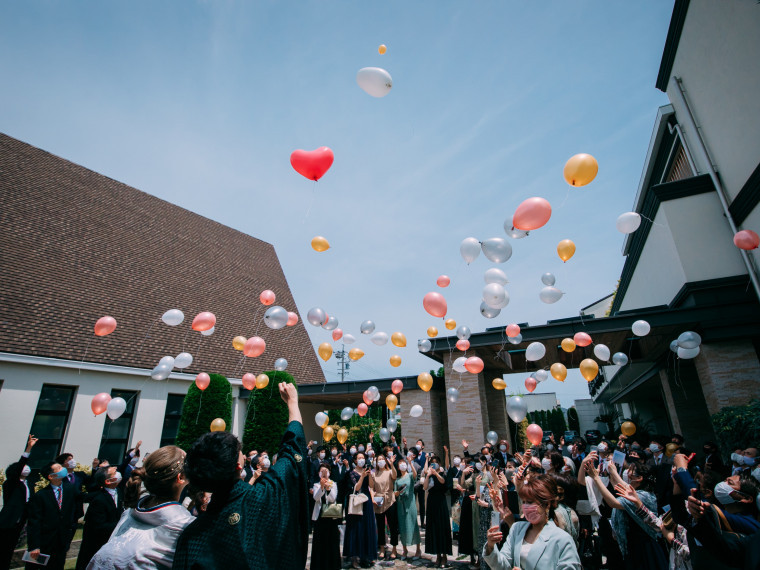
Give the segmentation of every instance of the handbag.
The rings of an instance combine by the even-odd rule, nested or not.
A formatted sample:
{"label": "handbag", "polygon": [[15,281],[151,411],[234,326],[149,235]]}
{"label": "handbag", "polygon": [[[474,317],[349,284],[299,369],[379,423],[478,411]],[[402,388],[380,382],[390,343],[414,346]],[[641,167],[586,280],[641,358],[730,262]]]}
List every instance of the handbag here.
{"label": "handbag", "polygon": [[458,525],[460,523],[461,515],[461,504],[458,500],[451,508],[451,515],[452,521]]}
{"label": "handbag", "polygon": [[343,505],[339,503],[333,503],[329,504],[325,504],[321,505],[320,517],[324,518],[328,518],[341,519],[343,515]]}
{"label": "handbag", "polygon": [[353,515],[363,515],[363,509],[362,504],[368,500],[367,494],[362,493],[357,493],[349,495],[349,499],[348,514]]}

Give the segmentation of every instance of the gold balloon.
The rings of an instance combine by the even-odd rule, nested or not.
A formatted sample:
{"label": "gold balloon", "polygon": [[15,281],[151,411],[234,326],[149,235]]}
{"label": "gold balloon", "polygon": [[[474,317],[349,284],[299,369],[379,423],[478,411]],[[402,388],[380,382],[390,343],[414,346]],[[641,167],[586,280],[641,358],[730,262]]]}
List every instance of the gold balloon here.
{"label": "gold balloon", "polygon": [[418,384],[421,389],[426,392],[430,391],[432,387],[433,383],[433,378],[429,373],[425,372],[418,375]]}
{"label": "gold balloon", "polygon": [[323,237],[321,236],[315,236],[311,241],[311,245],[314,250],[318,252],[323,252],[329,249],[330,245],[328,241]]}
{"label": "gold balloon", "polygon": [[365,354],[361,349],[357,348],[352,348],[349,352],[348,356],[351,360],[356,361],[362,358]]}
{"label": "gold balloon", "polygon": [[438,334],[438,329],[435,327],[432,326],[427,329],[427,333],[429,337],[433,338],[437,336]]}
{"label": "gold balloon", "polygon": [[598,162],[592,155],[581,153],[575,155],[568,160],[564,167],[564,177],[567,183],[576,187],[583,186],[594,180],[598,172]]}
{"label": "gold balloon", "polygon": [[323,432],[323,439],[325,442],[329,442],[333,437],[334,435],[334,431],[332,427],[328,425],[328,426],[324,427]]}
{"label": "gold balloon", "polygon": [[226,423],[223,419],[219,418],[215,418],[211,423],[210,427],[210,431],[214,432],[219,431],[224,431],[226,428]]}
{"label": "gold balloon", "polygon": [[378,52],[380,55],[384,55],[387,51],[387,47],[385,44],[381,44],[378,48]]}
{"label": "gold balloon", "polygon": [[624,421],[621,426],[621,433],[626,436],[629,437],[634,435],[636,431],[636,427],[634,423],[630,421]]}
{"label": "gold balloon", "polygon": [[265,374],[260,374],[256,377],[255,384],[257,389],[262,389],[266,387],[268,385],[269,381],[269,377]]}
{"label": "gold balloon", "polygon": [[560,258],[565,262],[571,258],[572,258],[576,250],[574,242],[568,239],[560,241],[557,247],[557,251]]}
{"label": "gold balloon", "polygon": [[396,332],[392,334],[391,339],[392,344],[398,347],[406,347],[407,343],[407,340],[404,334],[400,332]]}
{"label": "gold balloon", "polygon": [[562,350],[568,353],[569,353],[573,352],[576,348],[576,344],[573,339],[567,338],[566,338],[561,341],[561,346]]}
{"label": "gold balloon", "polygon": [[394,355],[390,357],[390,364],[394,367],[399,367],[402,361],[401,357],[397,355]]}
{"label": "gold balloon", "polygon": [[235,350],[242,351],[247,340],[246,337],[242,336],[235,336],[232,341],[232,345]]}
{"label": "gold balloon", "polygon": [[397,406],[398,402],[398,398],[393,394],[389,394],[386,398],[385,403],[386,401],[386,405],[392,412]]}
{"label": "gold balloon", "polygon": [[494,378],[492,382],[492,386],[497,390],[504,390],[507,386],[506,382],[501,378]]}
{"label": "gold balloon", "polygon": [[551,365],[550,371],[551,375],[558,381],[564,382],[567,375],[567,369],[563,364],[559,363],[555,363]]}
{"label": "gold balloon", "polygon": [[345,428],[341,427],[338,431],[336,436],[339,443],[343,444],[347,441],[348,437],[348,432]]}
{"label": "gold balloon", "polygon": [[599,368],[597,362],[590,358],[582,360],[579,367],[582,375],[589,383],[598,375]]}
{"label": "gold balloon", "polygon": [[455,320],[450,318],[445,321],[445,327],[449,330],[453,330],[455,329],[457,325]]}
{"label": "gold balloon", "polygon": [[673,443],[668,443],[665,448],[665,456],[670,457],[678,450],[679,446],[680,445]]}
{"label": "gold balloon", "polygon": [[333,353],[333,349],[330,343],[325,342],[319,345],[318,352],[319,356],[325,361],[329,360]]}

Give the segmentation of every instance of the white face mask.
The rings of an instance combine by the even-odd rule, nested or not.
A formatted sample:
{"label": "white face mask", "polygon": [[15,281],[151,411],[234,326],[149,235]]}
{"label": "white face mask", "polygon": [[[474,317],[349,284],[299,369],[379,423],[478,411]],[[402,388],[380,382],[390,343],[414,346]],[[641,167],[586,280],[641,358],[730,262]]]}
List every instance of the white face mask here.
{"label": "white face mask", "polygon": [[743,455],[742,455],[738,453],[732,453],[731,456],[731,461],[733,462],[741,465],[743,462]]}
{"label": "white face mask", "polygon": [[357,460],[357,466],[360,467],[364,467],[365,463],[365,459],[362,458]]}
{"label": "white face mask", "polygon": [[507,448],[506,445],[502,444],[499,448],[501,452],[506,452]]}
{"label": "white face mask", "polygon": [[548,450],[550,451],[554,449],[554,445],[550,443],[546,445],[547,449]]}
{"label": "white face mask", "polygon": [[66,464],[69,470],[73,470],[76,466],[77,465],[75,460],[74,459],[70,459]]}
{"label": "white face mask", "polygon": [[627,470],[622,473],[622,478],[625,483],[630,484],[630,478],[629,473]]}
{"label": "white face mask", "polygon": [[332,449],[331,452],[331,456],[335,457],[336,456],[337,456],[338,451],[336,450],[338,449]]}
{"label": "white face mask", "polygon": [[122,478],[122,476],[121,472],[117,471],[116,471],[112,479],[116,480],[117,485],[121,482]]}
{"label": "white face mask", "polygon": [[353,455],[357,453],[357,452],[356,448],[353,448],[353,446],[350,450],[350,454]]}
{"label": "white face mask", "polygon": [[458,467],[461,463],[461,459],[457,457],[456,456],[453,460],[453,465]]}
{"label": "white face mask", "polygon": [[574,452],[573,451],[573,447],[572,445],[568,445],[567,447],[567,451],[570,453]]}
{"label": "white face mask", "polygon": [[373,458],[375,454],[373,450],[369,450],[368,452],[368,456],[371,458],[372,456]]}
{"label": "white face mask", "polygon": [[246,473],[245,469],[242,469],[240,472],[240,477],[241,479],[245,479],[246,477]]}
{"label": "white face mask", "polygon": [[391,459],[393,457],[393,453],[394,452],[390,451],[386,453],[386,457],[387,455],[388,459]]}
{"label": "white face mask", "polygon": [[22,470],[21,472],[21,476],[26,477],[31,473],[31,470],[29,466],[27,465],[25,465]]}
{"label": "white face mask", "polygon": [[260,462],[261,464],[264,469],[268,469],[271,465],[271,462],[268,457],[265,457],[260,460]]}
{"label": "white face mask", "polygon": [[327,479],[329,478],[329,474],[327,472],[323,471],[321,472],[320,473],[320,478],[323,479]]}
{"label": "white face mask", "polygon": [[325,458],[325,454],[326,453],[323,452],[319,453],[319,459],[321,459],[321,460]]}
{"label": "white face mask", "polygon": [[736,502],[734,498],[729,495],[737,490],[724,481],[722,481],[716,485],[714,489],[714,494],[717,500],[724,506],[729,505]]}
{"label": "white face mask", "polygon": [[365,448],[363,445],[360,445],[358,448],[359,451],[362,452],[366,449]]}
{"label": "white face mask", "polygon": [[386,464],[385,460],[381,460],[383,459],[377,461],[377,466],[380,470],[381,469],[385,468]]}
{"label": "white face mask", "polygon": [[652,443],[651,445],[650,443],[649,450],[654,454],[659,454],[660,452],[660,448],[658,444],[654,443]]}
{"label": "white face mask", "polygon": [[422,446],[419,444],[418,444],[415,446],[418,451],[421,451],[422,450]]}
{"label": "white face mask", "polygon": [[403,472],[406,472],[407,470],[407,464],[405,463],[400,463],[399,466],[399,470]]}
{"label": "white face mask", "polygon": [[475,466],[477,470],[481,470],[482,468],[482,463],[478,462],[476,462]]}
{"label": "white face mask", "polygon": [[605,453],[607,452],[607,448],[606,444],[600,444],[597,449],[597,451],[601,453]]}
{"label": "white face mask", "polygon": [[551,460],[546,458],[545,458],[541,460],[541,462],[542,466],[545,471],[549,471],[549,470],[551,467]]}

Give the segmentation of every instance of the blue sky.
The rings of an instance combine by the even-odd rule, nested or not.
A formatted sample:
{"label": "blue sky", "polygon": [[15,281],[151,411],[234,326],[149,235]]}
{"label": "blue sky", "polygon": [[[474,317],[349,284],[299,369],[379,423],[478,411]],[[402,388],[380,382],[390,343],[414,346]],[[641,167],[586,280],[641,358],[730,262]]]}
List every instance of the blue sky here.
{"label": "blue sky", "polygon": [[[415,351],[428,326],[442,324],[424,312],[421,300],[440,274],[449,274],[453,284],[445,291],[451,317],[477,331],[511,322],[539,323],[578,314],[578,309],[614,291],[624,260],[615,218],[631,208],[657,108],[668,101],[654,86],[672,9],[672,1],[653,0],[635,3],[598,1],[500,2],[271,2],[5,2],[0,5],[0,63],[5,84],[0,92],[0,131],[274,244],[302,316],[316,305],[339,318],[341,328],[355,335],[367,356],[351,366],[351,379],[417,374],[436,365]],[[503,224],[523,198],[543,195],[555,209],[548,226],[513,244],[513,258],[500,266],[509,276],[510,305],[494,320],[479,315],[484,270],[494,266],[481,256],[468,268],[459,255],[459,243],[466,237],[504,237]],[[336,163],[317,185],[297,175],[288,164],[291,150],[330,146]],[[594,154],[601,165],[597,179],[587,187],[571,188],[561,179],[564,162],[578,151]],[[369,65],[388,69],[395,83],[389,96],[375,100],[356,86],[356,71]],[[364,319],[375,320],[378,330],[405,332],[408,348],[377,347],[357,331]],[[588,391],[577,373],[562,384],[549,380],[536,391],[556,391],[565,406]],[[553,271],[566,297],[552,306],[539,302],[540,274]],[[568,237],[577,243],[577,255],[564,266],[556,254],[556,243]],[[314,234],[326,236],[333,248],[320,255],[308,245]],[[331,340],[330,332],[306,325],[314,345]],[[335,359],[322,365],[329,381],[337,377]],[[402,366],[394,370],[387,361],[393,353],[402,356]],[[508,380],[508,390],[522,391],[522,377]],[[387,55],[376,52],[380,43],[388,45]]]}

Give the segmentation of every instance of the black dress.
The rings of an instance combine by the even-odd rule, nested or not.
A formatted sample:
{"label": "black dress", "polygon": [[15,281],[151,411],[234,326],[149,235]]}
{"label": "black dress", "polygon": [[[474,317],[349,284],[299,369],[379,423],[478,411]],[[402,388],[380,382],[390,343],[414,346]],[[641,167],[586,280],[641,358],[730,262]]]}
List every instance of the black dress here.
{"label": "black dress", "polygon": [[[472,528],[474,523],[473,518],[473,502],[468,495],[474,492],[474,474],[470,479],[466,480],[464,487],[465,490],[461,507],[460,521],[459,526],[459,539],[458,543],[459,549],[459,554],[466,554],[471,555],[476,553],[474,545]],[[470,486],[466,483],[470,481]]]}
{"label": "black dress", "polygon": [[[342,562],[340,550],[340,534],[338,526],[340,519],[334,518],[325,518],[321,516],[315,521],[313,521],[313,535],[310,570],[339,570],[342,566]],[[323,494],[320,500],[322,504],[326,504],[326,494]]]}
{"label": "black dress", "polygon": [[430,476],[426,508],[426,522],[425,553],[430,554],[452,554],[452,535],[448,509],[446,504],[447,498],[445,494],[446,490],[446,484],[441,482],[434,476]]}

